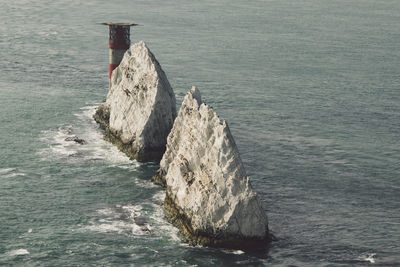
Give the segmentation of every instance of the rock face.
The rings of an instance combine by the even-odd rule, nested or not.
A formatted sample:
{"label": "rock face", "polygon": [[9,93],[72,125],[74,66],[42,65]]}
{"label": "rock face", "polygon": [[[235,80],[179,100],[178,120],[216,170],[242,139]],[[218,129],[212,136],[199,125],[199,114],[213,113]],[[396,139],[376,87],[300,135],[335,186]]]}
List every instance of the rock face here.
{"label": "rock face", "polygon": [[165,211],[169,220],[180,229],[187,241],[191,244],[237,248],[266,245],[270,238],[266,215],[256,194],[252,189],[249,179],[246,174],[235,143],[226,122],[219,119],[214,110],[202,102],[199,90],[193,87],[185,97],[173,127],[168,137],[167,149],[160,163],[160,168],[153,178],[156,182],[165,186],[167,190],[164,205]]}
{"label": "rock face", "polygon": [[119,66],[113,71],[111,79],[111,86],[107,96],[106,102],[99,107],[94,115],[94,119],[105,129],[106,139],[114,143],[129,156],[140,161],[147,161],[160,160],[165,150],[166,141],[176,116],[176,102],[174,93],[169,83],[165,74],[160,65],[143,41],[133,45],[125,54]]}

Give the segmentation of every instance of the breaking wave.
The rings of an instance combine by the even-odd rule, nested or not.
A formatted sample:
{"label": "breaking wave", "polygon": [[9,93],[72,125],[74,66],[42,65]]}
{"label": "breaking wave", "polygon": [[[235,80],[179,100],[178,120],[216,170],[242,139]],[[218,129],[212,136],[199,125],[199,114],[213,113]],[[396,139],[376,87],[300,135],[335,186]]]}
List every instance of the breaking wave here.
{"label": "breaking wave", "polygon": [[367,254],[360,255],[358,258],[359,260],[372,263],[375,263],[376,259],[375,260],[376,253],[365,253]]}
{"label": "breaking wave", "polygon": [[121,165],[131,169],[139,164],[135,161],[131,161],[125,154],[121,152],[114,146],[104,140],[102,131],[92,117],[95,112],[97,105],[95,106],[88,106],[81,108],[81,112],[74,114],[76,116],[76,120],[73,125],[68,125],[60,126],[59,128],[42,131],[41,141],[45,143],[45,147],[41,149],[36,153],[42,158],[40,159],[47,161],[59,160],[73,162],[77,162],[94,161],[98,160],[105,161],[110,164]]}
{"label": "breaking wave", "polygon": [[181,243],[180,239],[178,235],[178,229],[168,223],[164,217],[164,215],[161,204],[165,196],[165,192],[160,191],[148,200],[136,205],[128,204],[116,204],[99,209],[95,213],[87,226],[82,227],[81,230],[86,231],[91,231],[107,233],[111,232],[132,237],[146,237],[154,239],[166,238]]}
{"label": "breaking wave", "polygon": [[15,168],[2,168],[4,169],[0,169],[0,178],[11,178],[19,176],[26,176],[26,174],[22,172],[18,172]]}
{"label": "breaking wave", "polygon": [[16,249],[18,250],[13,250],[7,253],[8,256],[15,256],[28,255],[30,254],[28,250],[24,249]]}

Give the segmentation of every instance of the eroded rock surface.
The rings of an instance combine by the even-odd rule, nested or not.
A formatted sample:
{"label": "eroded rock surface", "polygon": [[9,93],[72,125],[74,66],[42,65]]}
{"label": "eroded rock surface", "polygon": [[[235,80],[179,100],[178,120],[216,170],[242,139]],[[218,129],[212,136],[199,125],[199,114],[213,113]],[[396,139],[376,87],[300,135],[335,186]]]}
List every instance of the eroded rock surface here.
{"label": "eroded rock surface", "polygon": [[143,41],[133,45],[125,54],[119,66],[113,71],[111,79],[111,86],[107,96],[106,102],[101,105],[95,113],[94,118],[106,131],[106,139],[114,143],[129,156],[140,161],[147,161],[160,160],[165,150],[166,141],[176,116],[176,102],[174,93],[161,66]]}
{"label": "eroded rock surface", "polygon": [[267,217],[256,194],[252,189],[249,179],[246,174],[235,143],[226,122],[220,120],[212,108],[202,102],[199,90],[193,87],[185,97],[171,132],[168,137],[167,149],[160,163],[160,168],[153,178],[156,182],[165,186],[167,191],[164,205],[167,216],[181,231],[189,243],[202,245],[241,248],[251,246],[266,245],[270,238],[268,230]]}

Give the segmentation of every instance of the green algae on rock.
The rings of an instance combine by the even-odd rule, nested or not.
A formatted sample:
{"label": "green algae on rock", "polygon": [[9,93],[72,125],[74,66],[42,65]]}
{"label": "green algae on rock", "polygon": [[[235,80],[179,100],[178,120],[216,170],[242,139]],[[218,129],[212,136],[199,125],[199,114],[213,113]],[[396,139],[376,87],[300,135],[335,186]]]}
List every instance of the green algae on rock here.
{"label": "green algae on rock", "polygon": [[163,170],[159,169],[152,177],[152,180],[154,183],[163,187],[166,187],[165,174]]}
{"label": "green algae on rock", "polygon": [[195,230],[192,226],[190,217],[177,205],[168,192],[167,193],[164,202],[164,210],[167,220],[179,229],[184,241],[193,246],[200,245],[200,246],[219,247],[233,249],[251,249],[264,248],[273,240],[273,236],[269,234],[268,228],[266,229],[268,234],[262,237],[249,237],[237,235],[231,235],[227,234],[222,231],[218,233],[208,232],[203,232],[199,230]]}

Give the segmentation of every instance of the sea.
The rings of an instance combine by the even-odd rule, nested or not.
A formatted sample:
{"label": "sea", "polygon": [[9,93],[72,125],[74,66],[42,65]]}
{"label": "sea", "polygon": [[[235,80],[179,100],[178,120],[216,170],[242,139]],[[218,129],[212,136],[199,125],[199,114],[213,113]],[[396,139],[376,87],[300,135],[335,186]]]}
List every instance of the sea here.
{"label": "sea", "polygon": [[[0,0],[0,266],[400,266],[400,0],[217,0],[188,1],[180,0],[118,0],[114,1],[74,0]],[[132,43],[144,40],[162,66],[176,95],[178,109],[187,91],[194,85],[200,89],[203,99],[229,124],[246,170],[268,216],[269,227],[278,240],[261,250],[237,250],[193,247],[183,243],[177,229],[165,220],[162,205],[165,191],[151,182],[151,177],[158,168],[157,163],[140,163],[130,160],[113,145],[103,140],[103,133],[92,117],[97,106],[104,101],[108,88],[108,28],[101,22],[133,22],[143,25],[131,28]],[[64,140],[74,136],[85,139],[84,145]]]}

